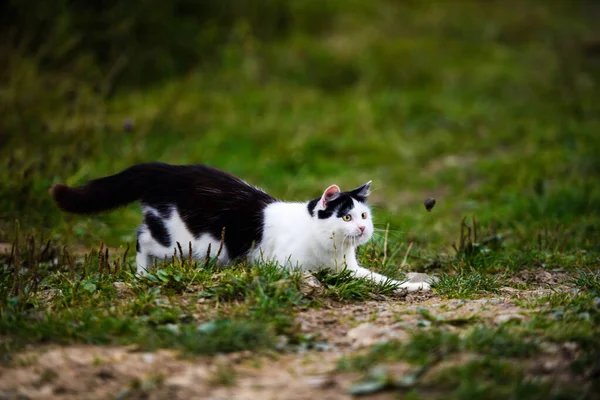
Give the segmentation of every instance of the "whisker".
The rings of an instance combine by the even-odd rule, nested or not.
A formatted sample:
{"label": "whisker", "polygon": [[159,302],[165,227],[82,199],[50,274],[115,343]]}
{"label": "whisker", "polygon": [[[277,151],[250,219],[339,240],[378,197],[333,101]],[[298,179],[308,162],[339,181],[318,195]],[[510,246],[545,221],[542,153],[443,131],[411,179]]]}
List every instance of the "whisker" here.
{"label": "whisker", "polygon": [[343,251],[344,249],[344,243],[347,238],[348,238],[348,234],[344,234],[344,237],[343,237],[341,245],[342,249]]}
{"label": "whisker", "polygon": [[[402,233],[414,233],[411,231],[407,231],[396,229],[390,229],[387,231],[391,232]],[[386,228],[385,228],[374,226],[374,230],[382,231],[386,231]]]}

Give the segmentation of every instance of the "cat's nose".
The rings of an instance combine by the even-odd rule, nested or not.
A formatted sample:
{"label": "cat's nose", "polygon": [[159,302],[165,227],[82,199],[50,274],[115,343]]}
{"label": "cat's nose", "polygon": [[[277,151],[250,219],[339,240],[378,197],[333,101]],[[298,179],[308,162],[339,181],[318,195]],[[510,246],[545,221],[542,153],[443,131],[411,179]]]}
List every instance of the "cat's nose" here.
{"label": "cat's nose", "polygon": [[359,228],[362,234],[363,231],[364,233],[365,227],[365,226],[359,226]]}

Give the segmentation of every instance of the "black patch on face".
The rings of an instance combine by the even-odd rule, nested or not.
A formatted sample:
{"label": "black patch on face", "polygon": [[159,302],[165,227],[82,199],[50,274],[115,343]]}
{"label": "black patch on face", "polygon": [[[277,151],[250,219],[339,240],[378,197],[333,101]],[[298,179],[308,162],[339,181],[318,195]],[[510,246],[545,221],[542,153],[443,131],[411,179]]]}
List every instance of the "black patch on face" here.
{"label": "black patch on face", "polygon": [[310,201],[309,200],[308,206],[308,210],[310,214],[310,215],[314,217],[314,210],[320,199],[318,198]]}
{"label": "black patch on face", "polygon": [[160,244],[165,247],[171,247],[171,237],[162,219],[152,213],[149,212],[145,214],[145,222],[147,226],[152,237]]}
{"label": "black patch on face", "polygon": [[[339,218],[340,218],[349,213],[354,207],[353,199],[365,204],[366,200],[366,197],[358,196],[353,192],[341,192],[338,197],[331,201],[327,202],[325,210],[319,210],[317,214],[319,219],[327,219],[334,215]],[[314,216],[314,211],[318,202],[322,199],[319,198],[311,200],[308,204],[308,210],[311,216]]]}
{"label": "black patch on face", "polygon": [[141,247],[140,249],[139,235],[138,233],[138,236],[136,240],[136,252],[138,252],[139,254]]}

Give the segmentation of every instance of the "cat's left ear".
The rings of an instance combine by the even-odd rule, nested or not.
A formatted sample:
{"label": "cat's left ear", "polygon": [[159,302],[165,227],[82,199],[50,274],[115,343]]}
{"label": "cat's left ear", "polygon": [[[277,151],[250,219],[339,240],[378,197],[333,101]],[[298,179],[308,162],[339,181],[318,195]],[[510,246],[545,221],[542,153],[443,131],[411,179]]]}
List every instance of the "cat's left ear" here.
{"label": "cat's left ear", "polygon": [[336,185],[330,185],[324,192],[321,198],[321,201],[323,209],[327,208],[327,203],[339,197],[340,193],[340,188]]}
{"label": "cat's left ear", "polygon": [[370,181],[355,189],[350,192],[352,196],[356,198],[364,201],[368,197],[370,193],[370,189],[372,181]]}

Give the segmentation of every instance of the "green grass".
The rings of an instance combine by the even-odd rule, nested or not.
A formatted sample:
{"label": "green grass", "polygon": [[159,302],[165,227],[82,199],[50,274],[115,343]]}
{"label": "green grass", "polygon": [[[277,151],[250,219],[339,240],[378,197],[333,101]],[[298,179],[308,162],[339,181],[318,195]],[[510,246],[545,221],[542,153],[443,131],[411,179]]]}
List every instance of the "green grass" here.
{"label": "green grass", "polygon": [[472,270],[470,271],[465,271],[455,274],[441,273],[437,282],[433,286],[440,295],[450,298],[470,298],[499,293],[499,288],[502,287],[502,277]]}
{"label": "green grass", "polygon": [[369,299],[378,294],[390,294],[399,286],[391,281],[378,283],[362,278],[358,279],[354,277],[352,271],[345,268],[338,273],[327,270],[323,270],[316,273],[315,276],[325,287],[325,295],[340,300],[353,300],[357,301]]}
{"label": "green grass", "polygon": [[[19,242],[15,256],[0,255],[0,330],[4,362],[25,345],[55,343],[138,344],[142,349],[175,348],[190,354],[273,349],[284,335],[292,344],[305,340],[295,325],[295,312],[305,307],[319,307],[323,300],[301,296],[298,274],[283,272],[271,265],[239,264],[223,270],[211,260],[190,261],[184,248],[142,280],[132,275],[134,235],[141,218],[138,204],[94,217],[60,214],[46,191],[55,181],[76,185],[144,161],[211,164],[226,170],[284,200],[308,200],[334,182],[344,190],[373,179],[371,202],[377,230],[374,239],[358,251],[361,264],[400,280],[411,270],[438,274],[435,293],[444,299],[495,296],[514,276],[529,268],[568,272],[579,293],[556,293],[523,303],[539,309],[531,321],[502,329],[480,326],[479,320],[464,325],[433,321],[434,331],[414,332],[409,344],[390,343],[357,362],[362,372],[382,361],[403,360],[426,366],[436,354],[478,353],[481,357],[440,376],[429,392],[435,398],[437,385],[458,398],[479,398],[495,392],[499,398],[547,398],[549,387],[532,380],[513,360],[536,358],[538,340],[560,343],[571,340],[587,350],[576,361],[581,377],[597,368],[597,355],[600,237],[600,140],[600,64],[597,52],[597,11],[589,2],[561,1],[477,2],[473,1],[369,2],[327,0],[278,2],[206,10],[207,23],[193,27],[173,10],[140,5],[133,23],[126,9],[113,10],[116,25],[107,38],[73,30],[88,21],[59,13],[44,21],[58,21],[42,47],[35,48],[38,26],[1,48],[0,130],[0,242]],[[346,271],[320,274],[328,301],[361,302],[391,293],[393,287],[352,279]],[[161,29],[151,47],[130,40],[153,25],[159,12]],[[438,201],[429,213],[422,200],[431,196]],[[100,244],[121,250],[107,256]],[[76,248],[85,248],[87,256],[76,256]],[[125,291],[112,285],[124,281]],[[129,118],[134,129],[122,127]]]}
{"label": "green grass", "polygon": [[[97,344],[136,344],[144,349],[171,348],[181,349],[186,354],[211,354],[249,349],[259,350],[275,347],[277,335],[287,335],[293,342],[300,339],[294,330],[294,308],[308,303],[298,290],[299,275],[284,271],[273,265],[243,265],[221,271],[216,270],[215,263],[189,263],[187,259],[160,263],[157,270],[140,279],[123,266],[118,273],[107,273],[101,251],[86,256],[87,264],[61,267],[40,263],[20,267],[37,270],[35,275],[26,275],[15,285],[15,275],[5,268],[1,277],[4,295],[0,310],[0,334],[9,336],[3,343],[4,354],[9,354],[27,344],[51,342],[65,343],[78,342]],[[121,295],[112,282],[120,280],[127,293]],[[208,307],[198,310],[195,306],[198,301],[205,301]],[[46,295],[49,289],[53,296]]]}
{"label": "green grass", "polygon": [[579,269],[577,272],[578,276],[572,279],[572,282],[576,285],[582,290],[596,295],[600,295],[600,271],[583,270]]}
{"label": "green grass", "polygon": [[503,357],[524,357],[536,354],[538,348],[533,338],[525,338],[513,331],[503,327],[497,328],[492,328],[482,325],[476,325],[466,334],[462,336],[447,329],[441,328],[436,328],[429,330],[420,330],[412,332],[410,340],[405,342],[399,342],[393,341],[374,346],[368,354],[347,359],[343,359],[340,363],[340,368],[347,370],[360,370],[365,371],[382,362],[405,361],[417,365],[424,365],[433,364],[453,354],[460,352],[479,353],[486,356]]}

